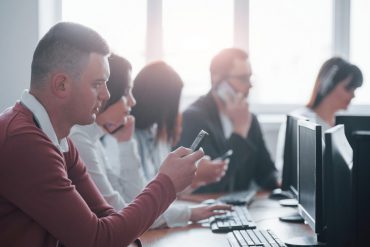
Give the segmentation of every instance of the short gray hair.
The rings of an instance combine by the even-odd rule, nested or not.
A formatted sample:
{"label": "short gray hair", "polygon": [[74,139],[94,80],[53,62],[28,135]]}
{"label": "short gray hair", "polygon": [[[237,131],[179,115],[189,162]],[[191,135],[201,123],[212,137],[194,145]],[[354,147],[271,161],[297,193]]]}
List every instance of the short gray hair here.
{"label": "short gray hair", "polygon": [[31,72],[31,87],[41,87],[45,82],[48,76],[54,71],[59,69],[64,71],[71,75],[74,78],[78,78],[91,52],[105,55],[109,55],[110,52],[109,47],[105,40],[95,31],[89,28],[79,24],[66,22],[62,22],[53,26],[38,43],[33,56]]}

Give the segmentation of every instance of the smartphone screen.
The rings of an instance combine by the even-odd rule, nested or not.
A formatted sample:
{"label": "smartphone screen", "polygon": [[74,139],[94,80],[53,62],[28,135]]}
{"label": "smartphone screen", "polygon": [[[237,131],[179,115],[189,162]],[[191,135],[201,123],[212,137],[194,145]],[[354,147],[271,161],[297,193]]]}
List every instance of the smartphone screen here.
{"label": "smartphone screen", "polygon": [[227,81],[222,81],[218,86],[216,90],[218,95],[225,103],[231,101],[232,101],[236,94],[235,90],[231,87]]}
{"label": "smartphone screen", "polygon": [[233,153],[233,150],[229,149],[229,150],[225,152],[222,156],[221,156],[216,159],[226,160],[226,159],[231,157]]}
{"label": "smartphone screen", "polygon": [[110,134],[114,134],[123,128],[124,128],[125,125],[123,124],[121,125],[114,130],[110,132]]}

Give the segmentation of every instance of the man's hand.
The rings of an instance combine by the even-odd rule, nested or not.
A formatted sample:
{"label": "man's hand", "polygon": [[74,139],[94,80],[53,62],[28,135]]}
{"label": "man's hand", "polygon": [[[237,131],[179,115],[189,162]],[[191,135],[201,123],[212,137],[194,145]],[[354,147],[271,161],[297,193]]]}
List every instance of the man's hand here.
{"label": "man's hand", "polygon": [[204,153],[201,149],[193,153],[192,150],[184,147],[179,147],[168,155],[160,167],[159,172],[165,174],[170,177],[174,185],[176,192],[180,192],[190,185],[195,175],[196,170],[197,170],[196,166],[196,162],[201,159],[204,155]]}
{"label": "man's hand", "polygon": [[112,134],[117,140],[119,142],[123,142],[128,141],[131,139],[135,129],[135,120],[134,116],[131,115],[127,117],[127,120],[124,126],[119,129]]}
{"label": "man's hand", "polygon": [[212,216],[225,214],[227,211],[231,211],[232,210],[232,206],[231,205],[223,204],[215,204],[211,205],[203,206],[198,206],[191,208],[191,216],[190,220],[193,222],[196,222],[201,220],[206,219]]}
{"label": "man's hand", "polygon": [[245,138],[248,134],[251,124],[252,116],[249,110],[249,105],[246,98],[240,93],[238,93],[234,99],[227,102],[226,101],[225,112],[226,114],[230,119],[232,121],[233,127],[234,132]]}
{"label": "man's hand", "polygon": [[191,185],[192,188],[195,189],[201,186],[216,182],[217,182],[225,175],[228,165],[229,161],[227,160],[219,160],[221,159],[212,160],[207,156],[204,157],[204,158],[200,160],[198,164],[198,168],[195,176]]}

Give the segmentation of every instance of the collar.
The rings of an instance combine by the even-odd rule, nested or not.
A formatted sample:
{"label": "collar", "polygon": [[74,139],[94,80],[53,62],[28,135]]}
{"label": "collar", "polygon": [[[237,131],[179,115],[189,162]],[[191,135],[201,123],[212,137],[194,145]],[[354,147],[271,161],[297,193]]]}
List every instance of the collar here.
{"label": "collar", "polygon": [[223,132],[226,139],[230,138],[230,137],[233,132],[233,127],[232,122],[228,116],[224,113],[220,111],[219,114],[220,121],[222,126]]}
{"label": "collar", "polygon": [[21,98],[21,103],[33,113],[34,117],[39,125],[41,129],[44,133],[59,150],[63,153],[68,152],[69,148],[68,143],[66,138],[64,138],[59,141],[52,125],[48,114],[42,104],[32,95],[27,91],[29,90],[25,90],[22,95]]}

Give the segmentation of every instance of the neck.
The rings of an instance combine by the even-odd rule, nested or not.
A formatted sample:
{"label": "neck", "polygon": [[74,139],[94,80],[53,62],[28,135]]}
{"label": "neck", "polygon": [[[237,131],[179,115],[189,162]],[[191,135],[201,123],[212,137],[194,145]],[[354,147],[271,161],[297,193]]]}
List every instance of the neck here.
{"label": "neck", "polygon": [[73,125],[69,124],[66,117],[63,113],[63,107],[59,105],[53,103],[56,101],[48,99],[48,96],[34,91],[30,91],[30,95],[31,93],[42,105],[46,111],[49,117],[51,123],[58,139],[59,141],[64,138],[68,136],[71,129]]}
{"label": "neck", "polygon": [[325,98],[322,103],[317,106],[314,110],[315,113],[320,116],[320,118],[324,120],[329,126],[334,126],[335,122],[335,114],[337,111],[337,109],[329,102],[325,101]]}
{"label": "neck", "polygon": [[50,110],[46,109],[50,118],[51,123],[53,127],[57,137],[59,141],[64,138],[68,136],[71,129],[73,125],[70,124],[65,121],[65,116],[61,116],[57,111],[59,110]]}

